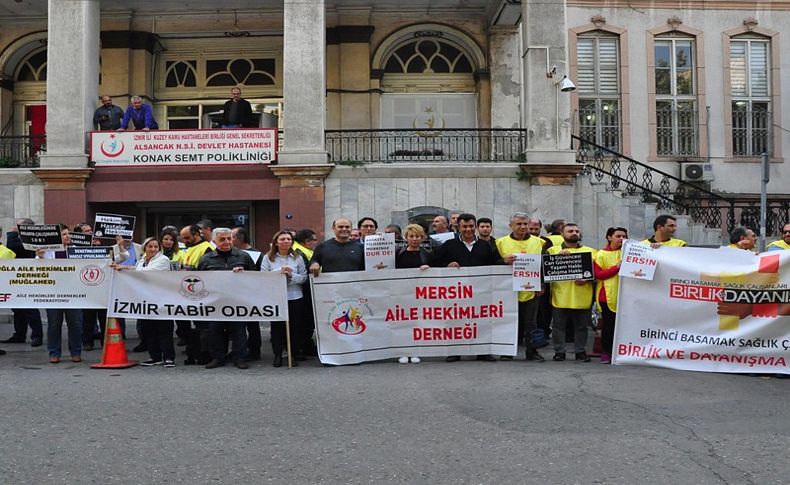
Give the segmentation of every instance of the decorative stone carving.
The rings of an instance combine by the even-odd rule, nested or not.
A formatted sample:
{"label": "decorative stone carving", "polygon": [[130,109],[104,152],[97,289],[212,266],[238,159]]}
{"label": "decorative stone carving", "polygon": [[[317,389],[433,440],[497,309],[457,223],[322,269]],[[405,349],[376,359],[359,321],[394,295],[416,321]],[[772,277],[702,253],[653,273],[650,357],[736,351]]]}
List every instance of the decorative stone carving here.
{"label": "decorative stone carving", "polygon": [[667,23],[672,27],[672,30],[677,30],[679,27],[683,22],[680,18],[676,16],[672,16],[671,18],[667,19]]}
{"label": "decorative stone carving", "polygon": [[601,29],[606,23],[606,19],[603,15],[599,14],[597,14],[590,18],[591,23],[598,29]]}
{"label": "decorative stone carving", "polygon": [[754,29],[758,24],[758,20],[753,17],[748,17],[750,18],[746,18],[743,22],[743,24],[749,31],[753,31]]}

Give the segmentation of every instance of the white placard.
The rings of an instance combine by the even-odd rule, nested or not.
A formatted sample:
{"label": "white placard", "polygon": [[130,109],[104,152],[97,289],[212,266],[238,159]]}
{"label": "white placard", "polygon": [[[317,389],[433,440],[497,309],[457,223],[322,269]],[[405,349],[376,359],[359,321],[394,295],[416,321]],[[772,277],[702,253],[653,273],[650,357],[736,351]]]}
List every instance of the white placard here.
{"label": "white placard", "polygon": [[624,242],[623,252],[619,275],[623,277],[633,278],[647,280],[653,280],[658,261],[655,256],[655,250],[648,244],[633,240],[629,240]]}
{"label": "white placard", "polygon": [[516,253],[512,267],[513,273],[513,291],[540,291],[542,282],[541,277],[541,255],[528,253]]}
{"label": "white placard", "polygon": [[76,309],[102,308],[106,307],[113,270],[109,269],[109,260],[29,259],[3,260],[0,266],[0,308]]}
{"label": "white placard", "polygon": [[395,269],[395,254],[396,246],[394,233],[387,233],[380,235],[376,234],[366,236],[364,240],[365,263],[365,267],[367,271],[383,269]]}
{"label": "white placard", "polygon": [[441,244],[456,237],[456,234],[452,231],[447,231],[449,232],[431,234],[430,237],[432,239],[437,243]]}

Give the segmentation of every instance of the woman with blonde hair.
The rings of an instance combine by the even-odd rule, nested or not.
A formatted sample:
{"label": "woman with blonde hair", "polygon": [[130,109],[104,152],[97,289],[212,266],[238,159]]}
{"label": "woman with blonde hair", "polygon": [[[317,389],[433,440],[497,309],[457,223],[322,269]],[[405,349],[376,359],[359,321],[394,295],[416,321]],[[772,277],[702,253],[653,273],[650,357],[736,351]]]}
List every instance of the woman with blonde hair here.
{"label": "woman with blonde hair", "polygon": [[[404,236],[407,245],[399,249],[396,253],[396,269],[415,268],[425,270],[430,267],[431,255],[420,245],[426,237],[424,229],[419,224],[411,224],[405,227]],[[399,362],[403,364],[408,363],[420,363],[420,358],[416,356],[409,357],[405,356],[399,358]]]}

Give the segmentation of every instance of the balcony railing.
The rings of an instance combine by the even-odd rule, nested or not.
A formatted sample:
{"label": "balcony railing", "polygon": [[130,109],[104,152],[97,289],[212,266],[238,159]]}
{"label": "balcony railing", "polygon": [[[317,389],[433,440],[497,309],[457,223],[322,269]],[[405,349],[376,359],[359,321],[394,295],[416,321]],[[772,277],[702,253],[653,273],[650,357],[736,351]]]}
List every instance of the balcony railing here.
{"label": "balcony railing", "polygon": [[698,156],[698,135],[697,112],[693,109],[681,109],[677,110],[667,109],[661,109],[656,111],[657,151],[658,156]]}
{"label": "balcony railing", "polygon": [[771,112],[760,110],[751,111],[743,110],[734,110],[732,113],[732,125],[733,155],[743,157],[758,157],[765,153],[772,154],[772,116]]}
{"label": "balcony railing", "polygon": [[425,162],[517,162],[522,160],[526,145],[526,131],[519,129],[430,129],[422,130],[400,129],[385,129],[381,130],[329,130],[325,132],[326,147],[333,163],[352,165],[368,163]]}
{"label": "balcony railing", "polygon": [[0,136],[0,168],[14,168],[16,167],[29,168],[39,167],[39,154],[45,151],[46,135],[28,135],[26,136]]}

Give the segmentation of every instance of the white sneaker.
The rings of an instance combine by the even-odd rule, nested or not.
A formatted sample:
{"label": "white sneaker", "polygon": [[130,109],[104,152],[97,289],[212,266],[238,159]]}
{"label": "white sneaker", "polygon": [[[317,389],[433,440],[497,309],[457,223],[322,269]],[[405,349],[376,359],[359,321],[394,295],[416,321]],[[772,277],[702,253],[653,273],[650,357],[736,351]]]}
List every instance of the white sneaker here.
{"label": "white sneaker", "polygon": [[417,364],[421,362],[421,359],[418,357],[411,357],[410,361],[414,364]]}
{"label": "white sneaker", "polygon": [[410,363],[409,362],[409,358],[405,356],[399,358],[399,363],[404,364]]}

